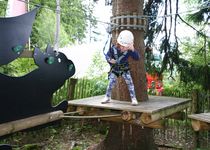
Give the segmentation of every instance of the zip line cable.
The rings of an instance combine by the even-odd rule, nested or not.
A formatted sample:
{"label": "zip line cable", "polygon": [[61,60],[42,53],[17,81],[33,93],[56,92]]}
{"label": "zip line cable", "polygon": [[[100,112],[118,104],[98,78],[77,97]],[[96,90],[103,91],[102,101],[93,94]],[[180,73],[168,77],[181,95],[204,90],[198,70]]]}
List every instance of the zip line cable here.
{"label": "zip line cable", "polygon": [[[176,15],[185,14],[190,14],[190,12],[191,12],[204,9],[209,8],[210,10],[210,6],[206,5],[208,6],[198,7],[191,8],[191,10],[189,10],[177,13],[173,13],[165,15],[159,16],[155,16],[149,15],[151,16],[147,15],[142,15],[146,18],[165,18]],[[62,13],[62,11],[58,11],[55,9],[50,8],[46,6],[36,3],[32,2],[28,2],[24,0],[19,0],[17,1],[23,2],[27,4],[31,4],[37,7],[37,6],[43,8],[59,13]],[[113,25],[119,27],[121,26],[115,23],[112,23],[99,20],[90,18],[91,17],[85,17],[87,20],[92,21],[96,21],[100,23],[111,25]],[[77,16],[80,17],[82,16]],[[155,20],[154,21],[155,23]]]}
{"label": "zip line cable", "polygon": [[[144,15],[145,18],[157,18],[151,22],[149,23],[151,24],[155,22],[157,22],[158,18],[166,18],[171,16],[178,15],[181,20],[180,14],[190,14],[189,12],[197,11],[200,10],[208,8],[210,9],[210,8],[207,4],[206,6],[200,7],[195,8],[195,7],[190,10],[185,11],[177,13],[173,13],[165,15],[160,16]],[[33,5],[37,7],[39,7],[53,11],[57,13],[64,13],[60,10],[61,11],[57,11],[56,9],[53,9],[49,7],[36,3],[32,2],[28,2],[24,0],[17,0],[24,3]],[[93,19],[89,17],[85,16],[86,19],[90,21],[95,21],[99,23],[110,25],[112,25],[116,27],[122,27],[126,25],[121,25],[114,23],[107,22],[95,19]],[[80,17],[82,16],[77,16]]]}
{"label": "zip line cable", "polygon": [[[152,15],[143,15],[144,18],[157,18],[148,24],[151,24],[158,21],[159,18],[163,18],[162,19],[173,16],[178,15],[178,17],[182,20],[180,21],[187,23],[181,18],[180,14],[191,14],[192,12],[204,9],[210,9],[210,5],[209,7],[206,3],[204,6],[200,7],[193,7],[189,10],[184,11],[177,13],[172,13],[165,15],[154,16]],[[18,1],[28,4],[30,4],[37,7],[43,8],[49,10],[50,10],[56,13],[61,13],[61,14],[65,12],[62,12],[62,10],[59,11],[57,10],[43,5],[29,1],[30,2],[23,0],[18,0]],[[113,26],[118,27],[122,27],[126,25],[121,25],[114,23],[107,22],[91,18],[87,16],[84,16],[84,18],[90,21],[91,23],[91,21],[95,21],[102,24],[106,24],[110,26],[109,27],[113,25]],[[103,49],[104,54],[105,52],[105,51],[107,44],[110,44],[111,38],[110,31],[107,31],[108,35],[108,36],[107,40]],[[159,34],[159,32],[155,39],[155,42],[157,38]],[[81,18],[83,16],[77,16]],[[194,29],[191,25],[190,27]]]}

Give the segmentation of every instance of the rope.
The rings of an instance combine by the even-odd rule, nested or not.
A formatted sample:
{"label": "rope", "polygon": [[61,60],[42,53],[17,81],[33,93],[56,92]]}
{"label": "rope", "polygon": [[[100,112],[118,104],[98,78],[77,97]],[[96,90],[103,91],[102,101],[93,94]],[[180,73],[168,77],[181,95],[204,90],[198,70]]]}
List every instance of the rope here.
{"label": "rope", "polygon": [[64,113],[64,115],[75,114],[85,112],[83,111],[73,111],[75,112],[70,112]]}
{"label": "rope", "polygon": [[111,33],[108,33],[107,41],[106,41],[104,46],[103,49],[103,53],[106,57],[106,51],[105,53],[107,46],[107,44],[109,44],[108,47],[109,46],[107,50],[107,51],[111,48],[112,40]]}
{"label": "rope", "polygon": [[66,115],[60,117],[63,118],[66,119],[64,118],[77,119],[91,119],[104,118],[114,117],[118,117],[122,115],[120,114],[114,114],[110,115],[103,115],[89,116],[64,116]]}
{"label": "rope", "polygon": [[[173,13],[165,15],[156,16],[150,15],[144,15],[145,18],[155,18],[153,17],[160,18],[165,18],[176,15],[185,14],[190,14],[195,11],[198,11],[200,9],[205,9],[210,7],[206,4],[206,5],[199,7],[193,7],[189,10],[177,13]],[[19,0],[19,1],[27,4],[31,4],[37,7],[37,6],[53,11],[58,12],[58,11],[49,7],[33,2],[27,2],[24,0]],[[98,20],[95,21],[105,24],[113,25],[118,26],[118,24],[106,22]],[[85,18],[91,21],[94,19],[87,17]],[[59,13],[64,13],[61,11],[59,11]]]}

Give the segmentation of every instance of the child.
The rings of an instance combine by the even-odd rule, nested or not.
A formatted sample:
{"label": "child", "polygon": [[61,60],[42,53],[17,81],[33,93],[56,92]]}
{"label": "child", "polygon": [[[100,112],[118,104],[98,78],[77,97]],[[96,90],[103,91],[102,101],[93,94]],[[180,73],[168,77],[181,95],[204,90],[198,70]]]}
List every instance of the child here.
{"label": "child", "polygon": [[103,102],[101,103],[104,104],[110,102],[112,89],[114,86],[116,82],[118,77],[121,76],[124,78],[128,87],[132,103],[131,101],[132,106],[133,105],[138,105],[138,104],[135,93],[134,86],[129,69],[128,58],[130,56],[135,60],[139,60],[139,55],[137,51],[135,51],[133,43],[134,42],[134,38],[133,33],[127,30],[122,30],[124,31],[121,31],[117,39],[117,43],[110,48],[106,55],[106,59],[108,63],[109,63],[111,68],[109,74],[109,83],[107,88],[106,95]]}

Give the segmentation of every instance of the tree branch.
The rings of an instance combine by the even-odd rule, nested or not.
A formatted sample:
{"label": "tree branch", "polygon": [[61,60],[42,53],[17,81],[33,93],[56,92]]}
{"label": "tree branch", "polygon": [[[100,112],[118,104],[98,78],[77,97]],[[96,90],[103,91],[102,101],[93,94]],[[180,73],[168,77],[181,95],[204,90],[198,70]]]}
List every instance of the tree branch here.
{"label": "tree branch", "polygon": [[206,37],[210,38],[210,37],[209,37],[201,32],[199,31],[194,27],[188,23],[178,14],[177,16],[181,19],[181,21],[185,23],[185,24],[189,26],[199,34],[204,37]]}

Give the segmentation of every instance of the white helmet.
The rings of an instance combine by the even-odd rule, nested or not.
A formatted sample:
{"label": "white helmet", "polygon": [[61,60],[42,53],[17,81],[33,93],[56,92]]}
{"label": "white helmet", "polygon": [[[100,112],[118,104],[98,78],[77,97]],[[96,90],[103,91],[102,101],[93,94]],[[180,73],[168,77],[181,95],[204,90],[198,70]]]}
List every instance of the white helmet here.
{"label": "white helmet", "polygon": [[131,31],[127,30],[122,30],[124,31],[121,31],[117,39],[117,42],[121,45],[127,47],[131,44],[133,44],[134,40],[134,37]]}

